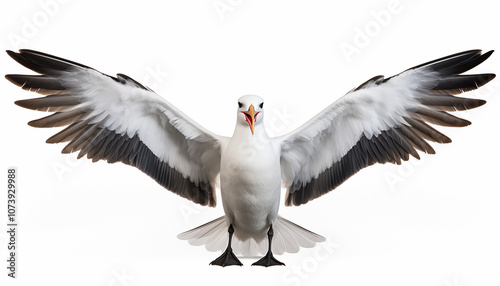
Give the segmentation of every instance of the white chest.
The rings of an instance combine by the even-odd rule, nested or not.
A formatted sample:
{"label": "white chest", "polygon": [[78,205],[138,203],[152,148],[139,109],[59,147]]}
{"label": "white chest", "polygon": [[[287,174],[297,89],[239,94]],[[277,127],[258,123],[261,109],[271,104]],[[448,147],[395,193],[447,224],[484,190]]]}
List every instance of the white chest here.
{"label": "white chest", "polygon": [[274,148],[269,139],[250,138],[249,140],[233,140],[223,149],[221,161],[221,172],[220,176],[222,200],[226,215],[233,216],[241,221],[245,221],[249,225],[260,223],[267,223],[268,216],[276,216],[279,204],[281,188],[281,180],[280,159],[279,154]]}
{"label": "white chest", "polygon": [[222,150],[221,165],[221,187],[234,185],[245,186],[268,184],[274,185],[277,181],[280,185],[281,179],[280,160],[278,152],[276,151],[268,138],[248,138],[248,140],[231,140],[227,146]]}

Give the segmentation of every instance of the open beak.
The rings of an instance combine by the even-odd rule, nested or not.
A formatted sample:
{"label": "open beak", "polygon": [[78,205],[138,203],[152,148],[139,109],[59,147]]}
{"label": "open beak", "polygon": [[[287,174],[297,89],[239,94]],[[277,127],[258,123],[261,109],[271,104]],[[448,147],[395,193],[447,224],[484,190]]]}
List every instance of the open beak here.
{"label": "open beak", "polygon": [[253,136],[254,133],[254,129],[256,120],[256,118],[259,112],[255,112],[253,105],[250,105],[248,111],[241,112],[245,115],[246,120],[250,127]]}

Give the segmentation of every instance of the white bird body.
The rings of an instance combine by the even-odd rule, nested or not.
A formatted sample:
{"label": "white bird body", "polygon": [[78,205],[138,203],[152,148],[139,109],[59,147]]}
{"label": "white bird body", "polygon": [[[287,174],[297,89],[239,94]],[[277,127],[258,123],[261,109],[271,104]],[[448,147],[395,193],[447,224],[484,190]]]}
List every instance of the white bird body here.
{"label": "white bird body", "polygon": [[[264,128],[257,128],[255,134],[252,135],[245,121],[244,124],[236,124],[234,133],[227,145],[222,147],[220,179],[222,201],[227,223],[233,225],[235,229],[235,236],[244,241],[251,237],[258,241],[263,239],[270,224],[273,224],[277,217],[281,190],[281,177],[279,153]],[[261,120],[256,122],[262,122],[262,114],[259,115]]]}
{"label": "white bird body", "polygon": [[480,50],[465,51],[416,66],[390,78],[374,77],[331,104],[301,127],[280,137],[270,138],[263,125],[264,113],[262,98],[252,95],[242,96],[238,102],[236,125],[232,137],[219,136],[207,130],[148,88],[122,74],[112,77],[80,64],[50,55],[30,50],[20,50],[19,54],[8,50],[10,57],[41,75],[6,75],[7,79],[24,89],[41,93],[46,97],[16,101],[18,105],[31,109],[56,113],[28,123],[35,127],[67,127],[48,139],[47,143],[69,142],[63,149],[63,153],[80,152],[78,158],[85,156],[93,161],[105,160],[109,163],[121,162],[138,168],[167,189],[198,204],[216,206],[215,188],[219,183],[225,216],[221,217],[177,236],[195,245],[205,245],[209,251],[227,250],[211,264],[222,265],[242,265],[234,254],[252,255],[267,252],[265,256],[253,265],[284,265],[273,257],[272,253],[297,252],[300,247],[311,247],[325,239],[281,217],[278,214],[282,185],[287,189],[285,204],[298,206],[332,191],[361,169],[377,163],[388,163],[400,164],[411,156],[419,158],[418,151],[433,154],[434,150],[428,142],[448,143],[452,140],[427,123],[455,127],[468,126],[470,122],[452,115],[447,112],[476,108],[484,104],[484,100],[458,97],[454,95],[479,88],[494,78],[494,74],[462,74],[485,61],[493,51],[482,54]]}

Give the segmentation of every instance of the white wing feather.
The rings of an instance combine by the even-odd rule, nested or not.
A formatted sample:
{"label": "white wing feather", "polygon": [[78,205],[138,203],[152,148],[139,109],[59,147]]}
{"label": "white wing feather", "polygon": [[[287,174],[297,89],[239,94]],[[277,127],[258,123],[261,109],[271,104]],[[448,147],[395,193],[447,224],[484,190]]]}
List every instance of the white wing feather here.
{"label": "white wing feather", "polygon": [[482,105],[485,101],[455,97],[451,95],[477,88],[494,78],[494,74],[486,74],[463,76],[459,74],[479,64],[489,56],[491,52],[481,55],[479,50],[460,53],[415,67],[386,80],[381,76],[375,77],[333,103],[297,130],[275,139],[281,149],[282,182],[287,189],[286,205],[293,205],[303,204],[332,190],[360,169],[373,164],[389,162],[398,163],[409,158],[409,154],[418,158],[418,154],[415,149],[429,153],[434,153],[433,149],[424,139],[441,143],[452,142],[447,137],[425,123],[429,122],[447,126],[465,126],[471,123],[444,112],[472,108]]}
{"label": "white wing feather", "polygon": [[6,75],[7,79],[24,88],[45,94],[47,97],[16,101],[18,105],[31,109],[57,112],[49,116],[30,122],[30,126],[39,127],[69,126],[46,141],[50,143],[69,142],[62,152],[66,153],[80,151],[79,157],[86,155],[94,161],[105,160],[111,163],[119,161],[137,167],[168,189],[199,204],[215,206],[215,191],[216,179],[220,169],[220,145],[226,138],[213,134],[199,125],[171,104],[146,87],[124,75],[118,74],[116,78],[101,73],[93,69],[71,61],[35,51],[22,50],[18,53],[8,52],[10,56],[23,65],[41,74],[36,76],[26,75]]}

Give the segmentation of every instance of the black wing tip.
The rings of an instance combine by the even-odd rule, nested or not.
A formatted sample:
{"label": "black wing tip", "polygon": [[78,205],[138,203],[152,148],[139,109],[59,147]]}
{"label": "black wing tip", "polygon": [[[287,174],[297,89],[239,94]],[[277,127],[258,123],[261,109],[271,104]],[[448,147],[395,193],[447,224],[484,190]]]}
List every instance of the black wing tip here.
{"label": "black wing tip", "polygon": [[38,128],[40,127],[35,123],[34,119],[33,121],[29,121],[27,124],[31,127]]}
{"label": "black wing tip", "polygon": [[13,59],[20,64],[24,66],[26,66],[27,62],[28,62],[20,53],[12,51],[13,50],[6,50],[7,54]]}
{"label": "black wing tip", "polygon": [[482,53],[482,49],[471,49],[442,57],[420,64],[409,69],[408,70],[416,69],[424,67],[429,67],[433,69],[450,72],[453,74],[460,74],[479,65],[480,64],[490,57],[494,50],[489,50],[488,52]]}
{"label": "black wing tip", "polygon": [[22,86],[22,85],[18,80],[18,75],[14,74],[6,74],[5,77],[8,81],[16,85],[17,86]]}
{"label": "black wing tip", "polygon": [[28,79],[26,78],[30,76],[18,74],[9,74],[5,75],[5,77],[8,81],[19,87],[23,87],[26,83],[27,80]]}
{"label": "black wing tip", "polygon": [[46,53],[34,50],[28,49],[19,49],[19,51],[15,52],[11,50],[6,51],[8,55],[20,64],[32,70],[41,74],[45,74],[51,71],[63,71],[67,69],[71,66],[87,69],[93,69],[85,65],[63,58]]}
{"label": "black wing tip", "polygon": [[482,74],[483,78],[483,82],[481,82],[482,84],[483,85],[494,79],[496,76],[497,75],[492,73],[488,73],[486,74]]}
{"label": "black wing tip", "polygon": [[[96,70],[80,63],[39,51],[28,49],[20,49],[18,53],[10,50],[6,51],[10,57],[23,66],[32,70],[42,75],[50,75],[52,72],[65,71],[73,67],[94,70]],[[105,74],[102,74],[113,79],[114,80],[123,84],[127,82],[127,81],[133,83],[136,87],[147,90],[152,90],[132,78],[123,74],[117,74],[117,77],[113,77]],[[16,77],[21,77],[24,75],[6,75],[6,78],[13,83],[21,87],[23,83],[16,83],[15,81]]]}
{"label": "black wing tip", "polygon": [[28,55],[30,54],[48,57],[52,58],[56,58],[61,59],[53,55],[30,49],[19,49],[18,51],[6,50],[6,53],[13,58],[20,57],[21,57],[26,54]]}
{"label": "black wing tip", "polygon": [[474,100],[475,105],[472,107],[471,106],[471,110],[473,108],[476,108],[484,105],[488,102],[485,100],[481,99],[478,99]]}
{"label": "black wing tip", "polygon": [[6,50],[6,53],[11,57],[15,57],[18,53],[15,52],[11,50]]}
{"label": "black wing tip", "polygon": [[493,54],[494,50],[489,50],[489,51],[482,54],[481,56],[484,57],[484,61],[485,60],[491,56]]}
{"label": "black wing tip", "polygon": [[25,100],[18,100],[14,102],[15,105],[16,103],[16,105],[24,108],[28,108],[25,104]]}
{"label": "black wing tip", "polygon": [[[34,106],[32,102],[32,99],[23,99],[25,100],[20,100],[14,101],[14,104],[20,107],[27,109],[33,110],[37,110],[37,106]],[[29,123],[33,121],[31,121],[27,124],[34,127],[38,127],[39,126],[34,126]]]}

